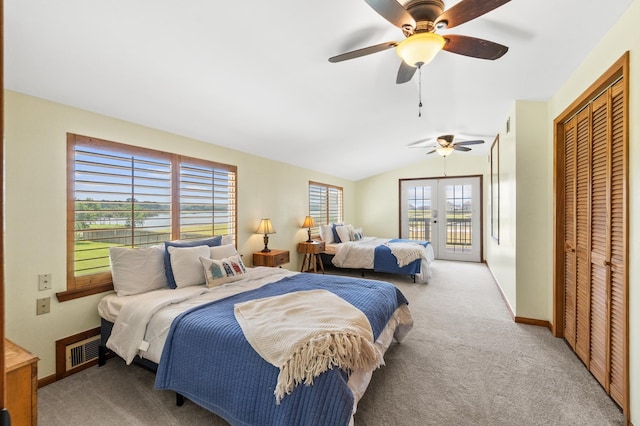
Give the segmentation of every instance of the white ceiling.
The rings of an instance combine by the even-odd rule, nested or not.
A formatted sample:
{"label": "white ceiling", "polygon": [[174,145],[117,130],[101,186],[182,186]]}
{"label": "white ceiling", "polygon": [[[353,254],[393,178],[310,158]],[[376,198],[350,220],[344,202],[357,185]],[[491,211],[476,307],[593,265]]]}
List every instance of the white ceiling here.
{"label": "white ceiling", "polygon": [[[493,135],[501,130],[513,100],[547,100],[556,92],[633,0],[586,1],[582,0],[514,0],[485,15],[445,32],[488,39],[509,46],[508,54],[493,62],[442,52],[422,70],[423,117],[418,118],[418,73],[408,84],[394,84],[400,60],[393,49],[341,63],[328,63],[329,56],[387,41],[402,41],[402,32],[376,13],[364,0],[332,0],[314,1],[276,0],[215,1],[193,0],[5,0],[5,88],[352,180],[357,180],[422,160],[427,150],[406,147],[415,141],[447,133],[486,138],[486,144],[474,146],[472,152],[452,155],[486,155]],[[459,1],[445,1],[447,9]]]}

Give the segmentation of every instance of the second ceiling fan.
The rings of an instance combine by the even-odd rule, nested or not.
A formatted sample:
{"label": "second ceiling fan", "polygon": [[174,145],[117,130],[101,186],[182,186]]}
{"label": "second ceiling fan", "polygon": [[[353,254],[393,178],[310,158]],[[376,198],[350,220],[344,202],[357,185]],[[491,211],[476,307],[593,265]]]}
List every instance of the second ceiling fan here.
{"label": "second ceiling fan", "polygon": [[507,53],[508,47],[497,43],[468,36],[447,34],[443,36],[436,33],[436,29],[452,28],[483,15],[505,4],[511,0],[463,0],[445,11],[443,0],[410,0],[404,6],[395,0],[364,0],[384,18],[402,30],[406,39],[399,42],[391,41],[348,52],[329,58],[329,62],[339,62],[379,52],[395,47],[399,56],[403,59],[397,74],[396,83],[400,84],[410,81],[418,68],[431,61],[441,49],[454,53],[481,59],[495,60]]}
{"label": "second ceiling fan", "polygon": [[472,150],[466,146],[471,145],[483,144],[485,140],[465,140],[454,142],[455,135],[441,135],[436,138],[434,143],[433,139],[425,139],[413,143],[408,147],[414,148],[433,147],[434,149],[428,152],[427,155],[437,152],[442,156],[445,157],[452,153],[454,150],[466,152]]}

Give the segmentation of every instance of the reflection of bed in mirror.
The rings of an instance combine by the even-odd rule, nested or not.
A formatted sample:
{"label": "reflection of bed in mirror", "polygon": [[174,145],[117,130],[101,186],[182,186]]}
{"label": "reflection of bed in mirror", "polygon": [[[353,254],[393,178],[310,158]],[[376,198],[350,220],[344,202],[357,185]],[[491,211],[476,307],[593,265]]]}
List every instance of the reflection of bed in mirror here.
{"label": "reflection of bed in mirror", "polygon": [[[130,362],[141,363],[156,372],[155,388],[175,391],[180,403],[185,397],[224,418],[232,424],[287,424],[314,419],[315,424],[351,425],[357,404],[367,388],[373,372],[383,361],[382,356],[393,340],[401,341],[414,324],[404,295],[391,283],[349,277],[292,272],[284,269],[262,267],[246,268],[232,246],[223,250],[230,258],[216,259],[202,258],[209,249],[213,258],[215,248],[171,249],[172,255],[180,254],[180,262],[171,261],[176,287],[143,284],[147,277],[157,277],[159,270],[164,270],[161,262],[128,262],[129,281],[125,287],[119,287],[113,270],[115,293],[105,296],[97,307],[102,320],[101,364],[111,352]],[[334,346],[347,339],[351,348],[331,353],[343,353],[327,367],[312,360],[331,358],[325,355],[304,357],[298,354],[317,352],[324,346],[310,344],[317,339],[332,339]],[[300,338],[298,331],[287,333],[286,321],[290,311],[301,311],[305,318],[293,318],[297,331],[305,323],[305,338]],[[226,274],[211,273],[212,263],[230,263]],[[195,284],[193,268],[199,265],[204,271],[200,283]],[[272,343],[284,335],[291,336],[283,345],[285,352]],[[270,329],[278,338],[261,339]],[[274,353],[287,362],[274,362]],[[319,298],[326,298],[328,302],[317,304]],[[150,250],[150,256],[158,257],[159,253]],[[136,264],[141,271],[131,271]],[[114,262],[117,270],[120,259]]]}
{"label": "reflection of bed in mirror", "polygon": [[325,252],[322,257],[324,265],[332,265],[339,268],[358,269],[363,272],[367,270],[405,275],[409,275],[415,282],[424,283],[428,282],[431,276],[430,264],[434,259],[433,249],[430,242],[404,239],[387,239],[363,236],[360,228],[354,228],[350,225],[337,225],[333,224],[320,226],[320,237],[325,243]]}

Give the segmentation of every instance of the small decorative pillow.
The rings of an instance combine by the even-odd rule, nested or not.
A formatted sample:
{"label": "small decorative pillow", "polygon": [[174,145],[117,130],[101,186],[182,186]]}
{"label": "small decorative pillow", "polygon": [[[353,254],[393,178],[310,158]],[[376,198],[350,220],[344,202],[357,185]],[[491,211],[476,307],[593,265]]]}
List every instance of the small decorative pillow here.
{"label": "small decorative pillow", "polygon": [[220,246],[210,247],[210,258],[213,259],[219,260],[233,256],[237,254],[237,250],[233,244],[225,244]]}
{"label": "small decorative pillow", "polygon": [[166,247],[170,254],[170,259],[174,278],[177,288],[196,285],[200,285],[205,283],[205,279],[199,259],[200,256],[208,257],[210,254],[210,247],[205,245],[192,247],[174,247],[172,246]]}
{"label": "small decorative pillow", "polygon": [[355,228],[353,234],[353,240],[356,241],[360,240],[364,237],[363,232],[361,226],[360,228]]}
{"label": "small decorative pillow", "polygon": [[336,226],[336,231],[340,242],[349,242],[351,239],[349,230],[348,226]]}
{"label": "small decorative pillow", "polygon": [[215,287],[227,283],[240,280],[247,271],[239,255],[235,255],[228,258],[218,260],[205,257],[200,257],[199,259],[203,268],[206,279],[206,284],[207,288]]}
{"label": "small decorative pillow", "polygon": [[110,247],[109,252],[113,285],[118,296],[122,296],[138,294],[162,288],[168,288],[164,265],[164,247],[155,246],[155,247],[142,248]]}
{"label": "small decorative pillow", "polygon": [[350,240],[353,240],[353,235],[355,231],[355,229],[353,225],[349,224],[344,226],[348,229],[349,233]]}
{"label": "small decorative pillow", "polygon": [[322,241],[323,241],[327,244],[333,243],[334,239],[332,227],[331,225],[320,225],[320,237]]}

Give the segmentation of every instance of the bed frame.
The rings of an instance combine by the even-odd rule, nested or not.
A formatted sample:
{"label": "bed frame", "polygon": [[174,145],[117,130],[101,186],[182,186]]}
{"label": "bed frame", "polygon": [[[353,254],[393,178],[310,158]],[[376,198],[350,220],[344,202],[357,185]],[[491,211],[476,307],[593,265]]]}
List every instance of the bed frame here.
{"label": "bed frame", "polygon": [[[386,267],[383,265],[374,264],[374,269],[369,269],[361,268],[352,270],[360,271],[362,277],[364,277],[366,272],[377,272],[390,273],[402,275],[408,275],[415,284],[416,280],[416,275],[420,273],[421,269],[421,259],[418,259],[403,267],[399,267],[392,265],[392,267]],[[334,255],[327,253],[320,253],[321,260],[325,268],[348,269],[351,268],[342,268],[335,266],[332,262]]]}
{"label": "bed frame", "polygon": [[[106,359],[117,355],[107,348],[106,343],[111,334],[112,329],[114,324],[101,317],[101,343],[98,348],[98,363],[99,367],[106,365]],[[136,356],[133,362],[138,365],[154,373],[157,372],[158,365],[152,361]],[[184,396],[176,392],[176,406],[182,406],[185,401]]]}

